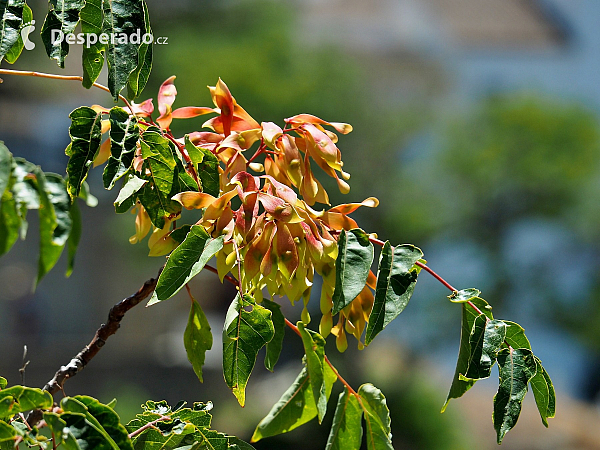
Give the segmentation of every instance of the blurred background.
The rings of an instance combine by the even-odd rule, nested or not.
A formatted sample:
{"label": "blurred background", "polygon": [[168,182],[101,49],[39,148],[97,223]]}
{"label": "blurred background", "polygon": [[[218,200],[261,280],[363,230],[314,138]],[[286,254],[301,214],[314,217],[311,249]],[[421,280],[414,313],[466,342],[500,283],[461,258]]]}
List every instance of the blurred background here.
{"label": "blurred background", "polygon": [[[395,243],[412,243],[422,248],[431,267],[458,288],[477,287],[494,307],[495,317],[520,322],[556,385],[558,406],[548,431],[542,425],[530,392],[518,424],[502,443],[508,449],[600,449],[599,409],[600,405],[600,93],[600,3],[596,0],[345,0],[266,1],[148,0],[154,35],[168,38],[167,44],[154,46],[154,69],[142,98],[155,97],[159,85],[169,76],[177,74],[178,106],[210,106],[208,86],[223,78],[240,104],[259,121],[276,121],[306,111],[328,120],[352,123],[355,131],[339,141],[346,170],[352,174],[350,195],[344,196],[328,185],[333,204],[379,197],[381,206],[353,214],[363,228]],[[64,258],[32,294],[37,264],[36,213],[30,213],[30,234],[0,260],[0,374],[18,384],[24,344],[28,349],[25,383],[40,387],[90,340],[112,305],[135,291],[163,265],[164,258],[148,258],[146,244],[129,245],[128,237],[134,234],[134,215],[115,215],[112,204],[118,192],[103,190],[99,168],[87,178],[100,205],[83,209],[83,235],[73,276],[64,279]],[[126,315],[121,329],[84,371],[64,385],[67,395],[91,394],[106,402],[118,397],[117,411],[128,421],[146,399],[177,401],[214,401],[214,427],[249,440],[253,429],[300,372],[301,343],[288,331],[282,357],[273,375],[264,369],[260,355],[249,384],[247,408],[241,410],[222,380],[220,335],[225,311],[236,291],[204,271],[192,281],[192,291],[210,319],[215,342],[207,357],[204,384],[199,383],[187,361],[182,339],[190,302],[184,293],[151,308],[137,307]],[[371,381],[386,394],[396,449],[483,449],[496,447],[491,415],[498,371],[440,413],[453,374],[459,342],[460,309],[446,300],[447,290],[423,273],[409,306],[365,351],[359,352],[352,338],[347,353],[338,355],[333,344],[327,351],[333,361],[354,386]],[[87,91],[76,83],[5,76],[0,89],[0,137],[12,152],[52,171],[64,174],[70,111],[83,104],[111,106],[111,97],[100,91]],[[38,30],[31,37],[37,48],[24,54],[13,68],[79,75],[81,49],[73,45],[64,71],[46,58],[39,32],[47,7],[43,1],[30,0]],[[325,447],[332,411],[321,428],[313,422],[288,434],[257,443],[256,448],[316,449]],[[175,135],[200,129],[203,119],[176,122]],[[300,310],[287,304],[284,311],[291,321],[299,320]],[[313,327],[318,324],[318,295],[315,291]]]}

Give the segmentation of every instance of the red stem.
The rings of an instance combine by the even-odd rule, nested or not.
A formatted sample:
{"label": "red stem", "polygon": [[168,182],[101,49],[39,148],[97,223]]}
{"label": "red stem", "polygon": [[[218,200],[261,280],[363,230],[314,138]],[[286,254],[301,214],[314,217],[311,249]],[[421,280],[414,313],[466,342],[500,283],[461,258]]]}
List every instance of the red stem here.
{"label": "red stem", "polygon": [[[334,372],[338,378],[342,383],[349,391],[352,395],[359,396],[356,392],[349,384],[339,373],[325,354],[324,359],[325,361],[330,367]],[[287,326],[293,330],[297,335],[301,337],[301,334],[297,326],[295,325],[286,318],[285,317],[285,322]]]}
{"label": "red stem", "polygon": [[[426,271],[447,288],[453,292],[458,291],[450,284],[433,270],[425,264],[417,260],[416,265],[420,267]],[[369,237],[370,242],[374,243],[378,245],[383,246],[385,242],[373,237]],[[475,304],[470,301],[465,302],[470,306],[479,314],[484,314]]]}

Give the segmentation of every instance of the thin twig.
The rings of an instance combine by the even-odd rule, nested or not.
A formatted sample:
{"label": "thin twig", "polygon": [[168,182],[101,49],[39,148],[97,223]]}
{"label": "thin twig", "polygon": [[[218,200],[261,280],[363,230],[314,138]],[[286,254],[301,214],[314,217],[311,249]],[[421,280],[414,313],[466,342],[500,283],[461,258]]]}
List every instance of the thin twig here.
{"label": "thin twig", "polygon": [[[105,344],[107,339],[118,331],[122,319],[128,311],[148,297],[154,290],[159,276],[162,270],[162,266],[156,278],[152,278],[146,281],[140,289],[134,294],[124,299],[112,307],[109,313],[107,322],[99,327],[90,343],[83,348],[66,366],[62,366],[55,374],[53,378],[45,385],[43,389],[51,394],[61,391],[66,380],[73,377],[83,369],[96,355]],[[34,410],[30,414],[26,421],[32,426],[36,425],[41,419],[42,415],[41,410]]]}
{"label": "thin twig", "polygon": [[[325,361],[335,373],[337,377],[348,390],[352,394],[356,396],[358,395],[354,389],[350,385],[339,373],[327,357],[326,354],[324,357]],[[301,337],[301,334],[297,326],[295,325],[286,318],[285,317],[285,322],[287,326],[293,330],[297,335]]]}
{"label": "thin twig", "polygon": [[[0,69],[0,75],[6,75],[27,76],[44,78],[51,79],[70,81],[78,81],[83,82],[83,77],[81,76],[60,75],[31,71],[25,71],[9,69]],[[102,90],[111,94],[112,96],[112,93],[109,88],[101,84],[97,83],[93,83],[92,86]],[[119,98],[125,103],[130,110],[133,115],[135,115],[131,105],[127,99],[123,95],[119,94]]]}
{"label": "thin twig", "polygon": [[170,420],[172,419],[168,416],[164,416],[164,415],[159,418],[153,421],[146,424],[128,435],[130,439],[131,439],[147,430],[147,429],[152,428],[156,428],[156,424],[157,424],[162,421]]}

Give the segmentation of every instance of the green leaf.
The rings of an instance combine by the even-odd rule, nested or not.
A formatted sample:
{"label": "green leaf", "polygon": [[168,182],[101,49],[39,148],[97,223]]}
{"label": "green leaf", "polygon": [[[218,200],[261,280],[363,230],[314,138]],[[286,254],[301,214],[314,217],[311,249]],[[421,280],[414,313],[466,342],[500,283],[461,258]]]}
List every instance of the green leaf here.
{"label": "green leaf", "polygon": [[[24,48],[24,44],[21,32],[26,24],[31,24],[33,20],[33,15],[32,11],[26,3],[23,8],[22,19],[22,26],[17,43],[14,44],[8,53],[6,53],[4,60],[10,64],[14,64],[20,56]],[[33,25],[26,25],[32,27],[30,30],[33,32]]]}
{"label": "green leaf", "polygon": [[242,440],[236,437],[230,436],[228,438],[228,449],[233,450],[255,450],[253,446]]}
{"label": "green leaf", "polygon": [[128,172],[134,158],[137,144],[139,137],[139,129],[137,121],[135,117],[129,115],[124,109],[115,106],[110,111],[109,117],[111,126],[110,132],[111,150],[111,154],[104,170],[103,177],[104,187],[109,190],[113,188],[116,181]]}
{"label": "green leaf", "polygon": [[[106,56],[108,67],[108,86],[116,102],[121,91],[127,85],[130,74],[138,67],[138,53],[140,49],[141,39],[146,32],[143,0],[104,0],[103,5],[104,20],[103,25],[103,32],[111,36],[118,36],[114,40],[110,39],[106,47]],[[130,37],[139,33],[140,41],[136,45]]]}
{"label": "green leaf", "polygon": [[202,367],[205,361],[205,353],[212,348],[213,340],[210,326],[204,313],[197,301],[193,300],[188,320],[187,326],[184,333],[184,344],[187,354],[188,360],[192,363],[194,371],[201,382],[203,381],[202,372]]}
{"label": "green leaf", "polygon": [[133,173],[129,173],[126,177],[117,198],[114,203],[115,207],[117,213],[124,213],[134,206],[137,194],[140,190],[148,181],[138,177]]}
{"label": "green leaf", "polygon": [[403,245],[392,247],[387,240],[381,252],[374,303],[365,335],[365,344],[368,345],[374,338],[383,329],[404,310],[414,291],[418,276],[417,271],[413,269],[414,265],[423,255],[421,250],[411,245]]}
{"label": "green leaf", "polygon": [[205,265],[223,246],[223,236],[216,238],[211,238],[202,226],[198,225],[192,226],[185,239],[171,254],[165,266],[159,277],[155,291],[148,305],[154,304],[172,297],[187,283],[203,269]]}
{"label": "green leaf", "polygon": [[494,408],[493,417],[494,427],[497,433],[497,443],[501,443],[506,433],[515,426],[519,417],[523,400],[527,392],[527,385],[536,373],[536,362],[531,351],[527,349],[520,349],[504,348],[498,354],[499,376],[499,386],[497,394],[494,397]]}
{"label": "green leaf", "polygon": [[338,255],[336,261],[336,281],[334,293],[332,298],[333,302],[332,314],[336,314],[355,299],[364,288],[374,256],[374,248],[365,232],[359,229],[354,229],[349,231],[342,230],[338,240]]}
{"label": "green leaf", "polygon": [[470,289],[465,289],[458,291],[453,292],[452,294],[448,296],[451,302],[458,303],[464,303],[470,301],[475,298],[478,298],[481,293],[481,291],[477,289],[473,288],[468,288]]}
{"label": "green leaf", "polygon": [[285,318],[278,303],[271,301],[267,299],[263,299],[261,303],[264,307],[271,311],[272,315],[272,320],[275,332],[273,339],[266,345],[265,366],[271,373],[281,354],[284,336],[286,327]]}
{"label": "green leaf", "polygon": [[38,265],[38,276],[35,285],[52,269],[59,259],[71,231],[72,223],[70,212],[71,203],[65,182],[61,176],[50,173],[44,174],[38,167],[34,172],[38,186],[38,192],[40,196],[40,207],[38,211],[40,219],[40,249]]}
{"label": "green leaf", "polygon": [[0,194],[0,256],[8,252],[12,247],[18,238],[21,224],[21,221],[17,207],[17,204],[12,193],[7,189],[4,194]]}
{"label": "green leaf", "polygon": [[[128,91],[128,99],[133,100],[139,96],[145,87],[151,71],[153,54],[153,43],[151,42],[148,44],[142,42],[138,51],[138,65],[129,76],[127,85]],[[146,34],[147,33],[152,34],[151,24],[149,18],[148,9],[145,1],[142,1]]]}
{"label": "green leaf", "polygon": [[[84,5],[84,0],[50,0],[48,5],[52,6],[47,15],[41,30],[42,40],[45,46],[48,56],[52,59],[56,60],[60,67],[64,68],[65,59],[69,51],[69,45],[66,39],[67,35],[73,33],[79,21],[79,13]],[[54,39],[58,33],[58,38]]]}
{"label": "green leaf", "polygon": [[14,428],[5,422],[4,421],[0,421],[0,442],[14,441],[14,440],[16,436],[16,432]]}
{"label": "green leaf", "polygon": [[[106,405],[91,397],[85,396],[76,396],[61,399],[61,406],[64,411],[83,415],[85,420],[89,426],[102,436],[103,442],[99,447],[91,446],[86,448],[108,448],[116,450],[133,450],[133,446],[126,429],[120,422],[119,417],[116,412]],[[80,439],[77,434],[73,433],[78,440]],[[67,419],[67,425],[71,427]],[[60,417],[64,420],[64,415]],[[98,439],[95,437],[94,442]]]}
{"label": "green leaf", "polygon": [[505,339],[506,343],[513,348],[518,349],[522,348],[531,350],[531,346],[529,341],[524,332],[524,329],[518,324],[514,322],[508,321],[503,321],[507,326],[506,334]]}
{"label": "green leaf", "polygon": [[365,433],[368,450],[393,450],[391,430],[391,421],[385,397],[380,390],[371,384],[367,383],[362,385],[358,391],[361,400],[360,405],[364,412],[365,426]]}
{"label": "green leaf", "polygon": [[70,158],[67,166],[68,182],[68,191],[73,200],[79,195],[83,181],[86,179],[88,172],[99,150],[101,137],[101,114],[88,107],[83,106],[76,109],[70,114],[71,124],[69,131],[71,138],[71,143],[66,152]]}
{"label": "green leaf", "polygon": [[80,241],[82,230],[82,225],[80,209],[77,203],[73,202],[70,209],[70,214],[72,221],[72,226],[67,243],[68,251],[68,261],[67,268],[65,276],[69,278],[73,271],[76,252]]}
{"label": "green leaf", "polygon": [[0,62],[4,57],[18,41],[20,37],[20,31],[23,20],[25,1],[23,0],[0,0]]}
{"label": "green leaf", "polygon": [[0,141],[0,197],[9,185],[13,169],[13,160],[12,155],[6,146],[5,146],[3,141]]}
{"label": "green leaf", "polygon": [[[463,302],[462,307],[461,333],[459,353],[456,367],[451,386],[445,403],[442,408],[441,412],[443,413],[451,399],[460,397],[470,389],[475,383],[475,381],[465,381],[460,378],[460,374],[464,374],[468,370],[471,353],[470,337],[474,325],[475,319],[480,315],[468,304]],[[493,316],[491,312],[491,308],[485,300],[477,297],[470,300],[479,310],[483,312],[488,319],[493,320]]]}
{"label": "green leaf", "polygon": [[[316,417],[317,417],[317,409],[312,391],[307,367],[305,365],[302,370],[294,382],[285,392],[271,410],[266,417],[261,420],[253,434],[250,442],[256,442],[263,438],[273,436],[291,431]],[[325,370],[325,383],[327,391],[327,398],[330,394],[333,386],[338,377],[327,364]]]}
{"label": "green leaf", "polygon": [[506,325],[503,321],[495,320],[489,320],[484,314],[480,314],[475,320],[469,342],[471,355],[470,355],[468,367],[464,375],[460,373],[459,378],[464,381],[468,382],[477,380],[487,378],[491,375],[491,369],[496,360],[498,352],[503,344],[506,333]]}
{"label": "green leaf", "polygon": [[255,303],[253,299],[247,294],[242,297],[238,294],[231,304],[227,312],[223,332],[223,364],[224,376],[226,383],[232,390],[239,403],[243,407],[245,403],[245,389],[256,359],[259,350],[269,342],[274,336],[274,327],[271,318],[271,311]]}
{"label": "green leaf", "polygon": [[40,389],[20,386],[13,386],[0,391],[0,418],[10,416],[35,409],[51,408],[53,402],[52,396],[47,392]]}
{"label": "green leaf", "polygon": [[4,389],[7,385],[7,381],[6,378],[2,377],[0,377],[0,390]]}
{"label": "green leaf", "polygon": [[363,432],[362,427],[362,419],[363,411],[355,395],[351,394],[346,387],[340,394],[334,416],[331,430],[328,438],[327,445],[325,450],[336,450],[359,449],[361,445]]}
{"label": "green leaf", "polygon": [[551,379],[542,365],[541,360],[534,356],[536,367],[536,373],[534,377],[530,379],[530,383],[542,422],[546,428],[548,425],[547,419],[555,416],[555,403],[556,401],[554,388]]}
{"label": "green leaf", "polygon": [[[105,44],[98,42],[91,43],[96,39],[102,34],[103,18],[102,0],[85,0],[85,6],[80,10],[81,31],[86,36],[86,45],[83,46],[82,52],[83,86],[89,89],[97,79],[100,74],[104,64],[104,60]],[[88,47],[87,42],[91,44]]]}
{"label": "green leaf", "polygon": [[195,166],[202,185],[202,192],[207,193],[215,197],[219,197],[220,192],[219,169],[218,171],[219,161],[215,155],[210,150],[195,146],[189,139],[189,136],[185,135],[185,147],[192,162]]}
{"label": "green leaf", "polygon": [[325,339],[318,333],[305,328],[305,326],[302,322],[298,322],[297,326],[303,342],[306,356],[306,360],[311,386],[317,408],[319,424],[321,422],[326,413],[328,397],[326,392],[325,377],[324,373],[326,364],[324,359],[325,355],[324,351],[325,343]]}
{"label": "green leaf", "polygon": [[181,212],[181,205],[177,202],[170,199],[175,193],[173,189],[175,175],[176,161],[173,154],[170,141],[161,135],[159,130],[155,128],[150,128],[142,134],[141,146],[142,156],[145,160],[142,171],[151,173],[145,178],[149,181],[139,193],[139,199],[147,211],[153,224],[158,228],[163,229],[165,222],[165,217],[173,213]]}

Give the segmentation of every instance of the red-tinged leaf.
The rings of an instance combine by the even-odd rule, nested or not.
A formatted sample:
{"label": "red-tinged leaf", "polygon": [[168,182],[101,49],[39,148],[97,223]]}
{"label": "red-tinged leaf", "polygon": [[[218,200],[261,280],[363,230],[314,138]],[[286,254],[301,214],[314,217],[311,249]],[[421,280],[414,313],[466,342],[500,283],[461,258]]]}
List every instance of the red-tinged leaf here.
{"label": "red-tinged leaf", "polygon": [[203,107],[182,107],[176,109],[172,111],[172,118],[181,119],[198,117],[199,116],[209,114],[215,112],[213,108]]}
{"label": "red-tinged leaf", "polygon": [[[260,129],[240,130],[234,129],[238,126],[234,126],[230,135],[221,142],[220,147],[223,148],[231,148],[241,152],[246,150],[252,146],[261,136]],[[239,123],[234,120],[234,124]]]}
{"label": "red-tinged leaf", "polygon": [[178,202],[188,210],[195,209],[200,209],[205,208],[214,203],[217,199],[211,195],[205,193],[189,191],[179,193],[172,197],[172,199]]}
{"label": "red-tinged leaf", "polygon": [[274,239],[274,251],[278,259],[278,266],[284,277],[289,279],[297,269],[299,261],[297,248],[292,236],[287,226],[281,223],[276,234],[276,239]]}
{"label": "red-tinged leaf", "polygon": [[328,135],[311,124],[306,124],[301,127],[308,133],[311,141],[310,144],[315,144],[307,146],[312,157],[316,160],[320,158],[324,159],[330,167],[337,170],[341,170],[340,155],[339,149],[335,145]]}
{"label": "red-tinged leaf", "polygon": [[161,116],[165,116],[169,112],[171,111],[171,107],[175,100],[177,94],[177,90],[174,84],[175,76],[171,76],[162,84],[159,90],[158,97],[159,113],[160,111]]}
{"label": "red-tinged leaf", "polygon": [[218,144],[223,140],[223,136],[219,134],[210,132],[193,132],[188,135],[190,142],[197,146],[213,151]]}
{"label": "red-tinged leaf", "polygon": [[271,148],[276,149],[275,144],[277,139],[283,134],[283,130],[279,126],[272,122],[262,122],[261,124],[262,132],[262,136],[264,140]]}
{"label": "red-tinged leaf", "polygon": [[278,181],[270,175],[266,175],[260,178],[264,178],[268,181],[266,182],[271,184],[273,190],[273,194],[289,203],[291,206],[295,205],[298,199],[297,195],[291,188],[284,184]]}
{"label": "red-tinged leaf", "polygon": [[343,214],[334,212],[325,212],[322,218],[322,220],[332,228],[336,230],[341,230],[343,229],[348,230],[353,229],[358,227],[357,223],[351,218]]}
{"label": "red-tinged leaf", "polygon": [[374,197],[370,197],[361,202],[362,203],[357,203],[343,204],[329,209],[328,212],[335,212],[340,213],[345,215],[353,212],[362,206],[373,208],[377,207],[379,204],[379,200]]}
{"label": "red-tinged leaf", "polygon": [[306,123],[323,125],[327,125],[331,126],[339,132],[343,134],[349,134],[353,129],[351,125],[346,123],[327,122],[315,116],[308,114],[300,114],[293,117],[284,120],[286,123],[295,124],[301,124]]}
{"label": "red-tinged leaf", "polygon": [[223,132],[227,137],[231,132],[231,126],[233,121],[234,105],[234,100],[226,84],[219,78],[215,88],[210,90],[213,97],[213,101],[219,110],[223,128]]}
{"label": "red-tinged leaf", "polygon": [[138,116],[143,117],[149,117],[154,111],[154,107],[152,99],[148,99],[143,102],[139,104],[134,103],[136,102],[131,102],[133,112]]}

